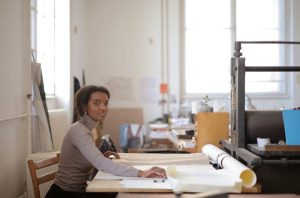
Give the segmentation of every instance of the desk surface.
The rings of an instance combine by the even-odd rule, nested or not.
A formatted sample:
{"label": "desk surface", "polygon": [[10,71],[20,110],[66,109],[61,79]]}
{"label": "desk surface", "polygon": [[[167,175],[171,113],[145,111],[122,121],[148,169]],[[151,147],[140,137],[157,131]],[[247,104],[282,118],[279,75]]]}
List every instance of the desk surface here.
{"label": "desk surface", "polygon": [[[171,189],[163,189],[165,188],[159,189],[149,189],[149,188],[145,186],[145,188],[126,188],[121,184],[121,180],[94,180],[89,183],[87,188],[86,189],[87,192],[116,192],[135,193],[173,193]],[[242,188],[242,192],[247,193],[257,193],[261,192],[261,185],[257,184],[254,187],[250,188]]]}
{"label": "desk surface", "polygon": [[[118,198],[154,198],[152,197],[159,198],[176,198],[175,194],[167,193],[119,193],[117,197]],[[229,194],[228,198],[300,198],[300,195],[290,194]]]}
{"label": "desk surface", "polygon": [[[186,180],[188,183],[182,183],[183,186],[187,184],[196,185],[200,185],[202,190],[215,188],[215,181],[218,181],[218,190],[223,189],[229,192],[241,192],[239,191],[250,193],[257,193],[261,192],[261,186],[257,184],[253,187],[249,188],[240,188],[240,179],[235,181],[239,183],[232,182],[231,179],[227,181],[225,177],[232,178],[227,174],[231,173],[227,171],[218,172],[209,164],[209,160],[207,156],[201,153],[187,154],[153,154],[131,153],[123,154],[119,153],[124,164],[137,166],[138,169],[148,169],[148,166],[158,165],[163,167],[171,165],[175,163],[176,165],[176,169],[181,175],[180,179],[187,179],[181,174],[186,174],[192,181]],[[172,192],[172,190],[169,182],[159,183],[161,182],[154,182],[155,179],[150,179],[133,178],[121,180],[125,178],[115,176],[99,171],[95,178],[89,183],[86,189],[87,192],[161,192]],[[199,192],[199,188],[192,186],[189,188],[185,188],[187,192]],[[212,174],[212,177],[208,177],[207,173]],[[201,178],[198,182],[197,176]]]}
{"label": "desk surface", "polygon": [[87,192],[145,192],[149,193],[153,192],[157,193],[161,193],[165,192],[172,193],[172,190],[168,189],[150,189],[145,186],[145,188],[123,188],[125,187],[121,184],[121,180],[93,180],[88,186],[86,189]]}

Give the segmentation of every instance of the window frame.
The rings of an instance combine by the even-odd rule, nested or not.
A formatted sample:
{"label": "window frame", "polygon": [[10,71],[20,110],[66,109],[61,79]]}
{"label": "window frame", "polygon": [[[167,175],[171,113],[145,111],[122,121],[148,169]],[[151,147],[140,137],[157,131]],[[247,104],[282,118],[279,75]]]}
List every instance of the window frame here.
{"label": "window frame", "polygon": [[[181,98],[198,99],[208,94],[206,93],[187,93],[186,90],[186,55],[186,27],[185,23],[186,19],[186,15],[185,11],[186,5],[186,0],[180,2],[180,31],[181,35],[180,39],[181,49],[180,83],[180,92]],[[252,97],[250,98],[262,99],[266,99],[270,98],[277,99],[284,99],[290,96],[289,84],[290,85],[289,79],[290,73],[283,73],[281,78],[283,82],[282,83],[283,88],[278,92],[251,93],[246,93]],[[278,1],[280,7],[279,12],[279,25],[280,29],[279,36],[282,40],[288,39],[288,35],[286,34],[289,23],[286,23],[288,18],[289,8],[287,1]],[[231,47],[230,51],[233,55],[234,47],[234,42],[236,39],[236,0],[231,0],[231,24]],[[280,52],[280,66],[287,65],[291,62],[291,58],[287,55],[289,51],[289,47],[281,45]],[[225,95],[229,95],[229,91],[228,93],[209,93],[211,98],[224,98]],[[248,66],[247,63],[246,61],[246,66]],[[243,49],[240,51],[243,52]],[[281,58],[286,57],[288,58]]]}

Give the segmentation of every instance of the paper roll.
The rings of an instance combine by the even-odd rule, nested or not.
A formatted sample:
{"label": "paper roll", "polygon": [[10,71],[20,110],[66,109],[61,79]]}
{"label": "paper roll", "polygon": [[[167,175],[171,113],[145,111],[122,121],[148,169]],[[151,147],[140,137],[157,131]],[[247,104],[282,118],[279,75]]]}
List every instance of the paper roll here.
{"label": "paper roll", "polygon": [[217,164],[218,162],[218,158],[222,155],[229,155],[226,152],[211,144],[207,144],[202,147],[202,153],[203,153],[208,156],[208,157],[212,163]]}
{"label": "paper roll", "polygon": [[202,147],[202,152],[208,156],[212,161],[213,163],[216,162],[218,163],[220,167],[231,170],[234,175],[242,180],[242,184],[243,186],[248,188],[253,186],[256,184],[257,178],[255,172],[250,169],[246,166],[219,148],[213,145],[209,144],[206,145]]}
{"label": "paper roll", "polygon": [[253,171],[246,166],[241,163],[232,157],[230,156],[226,156],[222,161],[222,166],[227,169],[233,170],[233,173],[243,181],[243,186],[246,187],[251,187],[255,185],[257,180],[256,175]]}

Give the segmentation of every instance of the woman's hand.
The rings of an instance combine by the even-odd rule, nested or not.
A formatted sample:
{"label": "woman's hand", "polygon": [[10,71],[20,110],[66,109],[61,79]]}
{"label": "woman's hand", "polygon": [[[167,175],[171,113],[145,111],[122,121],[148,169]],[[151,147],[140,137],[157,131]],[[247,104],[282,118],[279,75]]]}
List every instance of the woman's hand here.
{"label": "woman's hand", "polygon": [[155,166],[148,170],[144,171],[139,170],[138,177],[153,178],[164,178],[168,177],[166,175],[165,169],[161,168],[162,167],[157,167]]}

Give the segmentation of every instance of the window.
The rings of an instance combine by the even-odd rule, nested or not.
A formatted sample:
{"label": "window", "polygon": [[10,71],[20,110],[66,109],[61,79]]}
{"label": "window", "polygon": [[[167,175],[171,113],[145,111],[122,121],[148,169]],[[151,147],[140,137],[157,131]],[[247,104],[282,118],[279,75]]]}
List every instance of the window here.
{"label": "window", "polygon": [[[255,41],[264,40],[285,40],[282,36],[283,29],[281,21],[284,20],[284,9],[279,0],[245,0],[241,1],[231,0],[185,0],[184,18],[184,29],[185,27],[184,36],[185,49],[184,58],[184,71],[185,93],[187,97],[208,94],[222,94],[229,93],[230,87],[230,59],[233,53],[233,47],[234,41],[239,40]],[[282,45],[242,45],[242,51],[243,55],[246,59],[246,66],[277,66],[284,65]],[[257,72],[253,73],[247,72],[246,79],[246,92],[260,94],[284,94],[285,75],[279,72]]]}
{"label": "window", "polygon": [[54,20],[54,0],[32,0],[32,41],[31,45],[37,62],[41,63],[42,70],[43,74],[44,88],[47,95],[54,95],[54,60],[55,62],[54,54],[55,44],[54,29],[55,25]]}
{"label": "window", "polygon": [[55,14],[54,16],[55,11],[55,7],[54,0],[32,0],[32,18],[33,16],[32,23],[32,34],[34,38],[32,38],[32,48],[37,62],[41,63],[42,70],[43,74],[44,88],[47,95],[54,95],[55,73],[55,55],[54,57],[55,49]]}
{"label": "window", "polygon": [[[237,10],[236,19],[237,28],[236,35],[237,40],[281,40],[280,36],[281,28],[280,30],[279,9],[278,0],[267,0],[263,1],[255,0],[249,1],[237,1],[236,6]],[[270,72],[266,73],[258,72],[248,72],[246,76],[247,83],[246,84],[246,91],[250,92],[271,93],[276,93],[283,92],[284,86],[282,86],[284,82],[284,73],[276,72]],[[246,65],[255,66],[268,66],[284,65],[280,59],[280,45],[245,45],[243,48],[243,54],[246,59]],[[252,14],[254,10],[256,14]]]}

